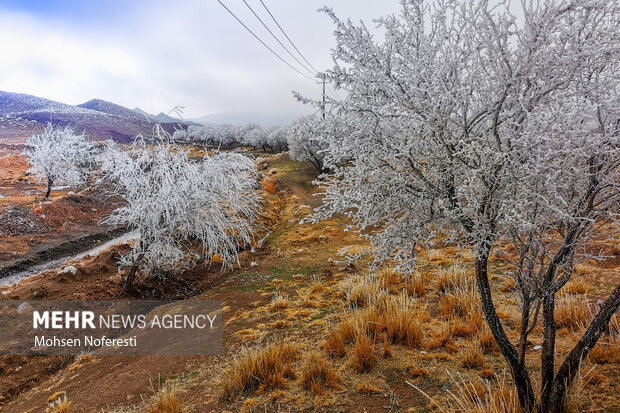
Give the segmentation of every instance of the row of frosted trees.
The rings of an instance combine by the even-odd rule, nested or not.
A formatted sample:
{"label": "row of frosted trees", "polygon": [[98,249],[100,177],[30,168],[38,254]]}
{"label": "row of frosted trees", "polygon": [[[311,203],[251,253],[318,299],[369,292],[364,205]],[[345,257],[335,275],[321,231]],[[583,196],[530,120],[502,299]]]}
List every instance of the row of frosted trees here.
{"label": "row of frosted trees", "polygon": [[177,130],[171,138],[175,141],[186,141],[228,149],[241,146],[250,147],[276,153],[288,150],[293,158],[299,160],[309,160],[319,171],[323,170],[321,146],[317,138],[319,129],[326,130],[325,123],[318,117],[310,116],[301,118],[289,125],[263,128],[256,124],[248,124],[244,126],[223,125],[217,126],[201,126],[193,125],[181,130]]}
{"label": "row of frosted trees", "polygon": [[83,184],[90,176],[108,196],[120,198],[120,204],[103,222],[114,227],[122,227],[137,234],[131,250],[120,258],[119,266],[129,268],[121,294],[132,285],[139,270],[151,276],[158,276],[167,271],[180,269],[201,262],[209,264],[217,253],[224,266],[232,266],[237,260],[237,253],[252,242],[256,227],[256,217],[259,209],[258,174],[253,159],[238,153],[216,151],[199,159],[190,159],[187,147],[177,145],[159,125],[155,125],[153,136],[147,140],[139,135],[129,147],[123,148],[110,141],[103,144],[93,143],[83,134],[77,134],[69,128],[59,129],[49,124],[41,134],[36,134],[28,139],[25,154],[32,166],[28,171],[48,181],[47,197],[54,182],[77,186]]}

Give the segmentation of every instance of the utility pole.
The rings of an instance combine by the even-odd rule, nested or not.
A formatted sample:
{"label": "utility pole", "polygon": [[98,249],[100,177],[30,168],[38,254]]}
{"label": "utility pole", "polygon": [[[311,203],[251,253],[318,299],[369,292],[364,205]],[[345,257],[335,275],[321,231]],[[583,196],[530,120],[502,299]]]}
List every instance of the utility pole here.
{"label": "utility pole", "polygon": [[324,73],[320,73],[319,76],[322,80],[322,103],[321,107],[322,111],[322,116],[323,120],[325,120],[326,114],[325,115],[326,103],[325,87],[326,79],[326,74]]}

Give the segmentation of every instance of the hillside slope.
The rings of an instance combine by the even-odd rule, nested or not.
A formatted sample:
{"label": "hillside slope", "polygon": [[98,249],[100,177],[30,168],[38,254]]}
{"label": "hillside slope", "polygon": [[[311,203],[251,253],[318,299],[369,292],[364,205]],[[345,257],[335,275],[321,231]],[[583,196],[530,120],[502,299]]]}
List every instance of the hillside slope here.
{"label": "hillside slope", "polygon": [[[176,279],[157,283],[142,281],[136,293],[148,298],[174,298],[193,297],[223,300],[224,325],[222,356],[136,357],[78,357],[67,363],[49,357],[15,359],[8,369],[7,379],[18,374],[15,366],[42,372],[39,381],[23,387],[21,396],[14,395],[4,411],[14,413],[43,411],[50,395],[64,391],[72,404],[69,412],[129,413],[167,411],[153,409],[161,399],[185,406],[184,412],[316,412],[437,412],[436,404],[447,407],[450,392],[458,393],[460,379],[472,383],[469,391],[480,400],[515,396],[504,382],[506,364],[488,336],[472,286],[472,253],[449,245],[439,245],[428,251],[420,251],[420,271],[407,280],[386,269],[367,279],[368,263],[364,260],[351,265],[338,262],[348,245],[353,253],[368,245],[353,232],[344,232],[347,220],[340,216],[316,225],[298,223],[319,201],[310,182],[316,177],[311,164],[291,161],[285,154],[258,159],[262,171],[270,176],[264,183],[264,224],[270,231],[263,244],[240,255],[240,267],[222,272],[217,268],[195,267]],[[45,290],[51,298],[112,299],[122,281],[116,274],[114,249],[79,263],[75,276],[47,272],[6,290],[2,297],[28,300]],[[607,333],[585,363],[582,396],[571,400],[580,411],[617,411],[620,345]],[[612,241],[601,238],[596,245],[617,258],[607,263],[588,263],[578,267],[577,283],[567,286],[567,294],[583,302],[605,296],[618,276],[618,252]],[[492,290],[510,339],[518,338],[518,315],[514,288],[501,277],[507,266],[501,255],[511,253],[507,248],[493,256]],[[578,338],[582,326],[568,324],[559,331],[557,349],[562,356]],[[534,350],[526,362],[536,372],[540,362]],[[541,341],[541,332],[536,329],[528,346],[532,350]],[[424,391],[432,401],[409,384]]]}
{"label": "hillside slope", "polygon": [[[13,138],[25,138],[33,133],[41,131],[46,123],[51,122],[62,127],[70,126],[79,132],[83,131],[93,139],[99,140],[112,139],[121,142],[129,142],[138,134],[151,135],[153,126],[153,122],[131,110],[115,104],[98,99],[94,99],[81,105],[75,106],[25,94],[0,91],[0,139]],[[187,126],[182,124],[164,123],[163,127],[171,133],[176,128]]]}

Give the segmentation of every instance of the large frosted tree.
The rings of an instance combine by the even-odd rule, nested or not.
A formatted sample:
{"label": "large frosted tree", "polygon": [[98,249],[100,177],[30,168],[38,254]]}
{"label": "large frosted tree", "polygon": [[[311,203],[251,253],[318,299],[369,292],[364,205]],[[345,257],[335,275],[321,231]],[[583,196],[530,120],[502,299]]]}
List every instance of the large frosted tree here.
{"label": "large frosted tree", "polygon": [[[617,224],[620,204],[620,99],[620,13],[618,1],[524,1],[513,16],[507,3],[491,5],[485,1],[436,1],[406,0],[399,15],[379,19],[379,31],[386,35],[379,40],[364,26],[338,19],[331,10],[325,9],[336,25],[335,66],[328,76],[348,95],[327,120],[334,125],[345,124],[350,133],[321,133],[326,149],[324,164],[334,172],[323,176],[324,203],[310,219],[319,220],[343,212],[369,237],[377,262],[396,260],[403,272],[414,267],[416,246],[431,244],[442,236],[475,250],[475,275],[485,318],[509,366],[523,409],[560,412],[566,389],[620,304],[620,285],[599,305],[594,318],[568,356],[556,367],[554,307],[558,292],[572,276],[574,261],[584,257],[597,257],[587,246],[587,241],[605,223]],[[507,276],[514,278],[521,306],[521,335],[518,343],[511,343],[497,314],[489,281],[489,254],[499,242],[513,244],[518,255]],[[541,361],[541,399],[537,399],[526,364],[527,340],[540,312],[544,328]]]}
{"label": "large frosted tree", "polygon": [[257,174],[254,162],[245,156],[234,153],[218,153],[207,155],[200,160],[190,160],[185,149],[170,142],[169,136],[157,126],[152,144],[147,144],[141,136],[126,150],[113,146],[103,155],[102,164],[103,181],[111,183],[115,193],[124,199],[124,204],[113,212],[105,221],[111,225],[125,226],[138,232],[138,239],[129,253],[122,257],[119,265],[130,267],[123,290],[131,287],[138,270],[151,271],[156,269],[171,270],[181,268],[199,260],[210,262],[217,253],[226,267],[237,262],[238,251],[252,241],[255,228],[255,219],[258,211]]}
{"label": "large frosted tree", "polygon": [[70,127],[60,128],[48,123],[42,133],[34,134],[27,139],[26,144],[27,148],[24,153],[32,167],[27,171],[34,174],[40,179],[47,180],[47,189],[43,200],[48,200],[53,184],[64,184],[75,186],[82,184],[86,179],[90,170],[94,149],[93,145],[84,134],[76,134]]}

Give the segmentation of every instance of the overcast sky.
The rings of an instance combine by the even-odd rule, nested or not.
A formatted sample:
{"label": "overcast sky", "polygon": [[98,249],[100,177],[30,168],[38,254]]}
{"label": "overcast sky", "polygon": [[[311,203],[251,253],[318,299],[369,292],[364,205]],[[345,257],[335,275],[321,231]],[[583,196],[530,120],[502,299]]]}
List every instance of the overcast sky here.
{"label": "overcast sky", "polygon": [[[108,100],[131,108],[138,107],[154,113],[167,112],[179,103],[185,106],[184,117],[189,118],[225,111],[253,111],[299,113],[309,110],[292,97],[291,90],[297,90],[310,97],[316,97],[320,91],[319,85],[295,72],[277,59],[255,39],[215,0],[177,1],[143,0],[0,0],[0,90],[31,94],[71,104],[78,104],[94,98]],[[324,14],[315,11],[324,5],[332,6],[340,18],[363,19],[370,27],[373,18],[399,11],[399,0],[263,0],[306,58],[320,71],[332,66],[330,50],[334,45],[332,21]],[[241,0],[221,0],[280,55],[298,67],[293,60],[270,36]],[[280,34],[259,0],[246,0],[271,28],[275,34]]]}

